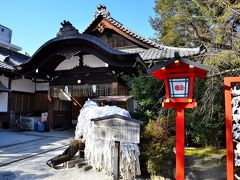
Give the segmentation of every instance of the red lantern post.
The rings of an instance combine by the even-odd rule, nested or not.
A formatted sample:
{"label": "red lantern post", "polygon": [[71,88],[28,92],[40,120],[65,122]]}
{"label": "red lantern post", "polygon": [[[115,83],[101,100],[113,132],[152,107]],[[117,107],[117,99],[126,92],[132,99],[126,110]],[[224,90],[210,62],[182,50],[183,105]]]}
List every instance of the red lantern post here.
{"label": "red lantern post", "polygon": [[176,180],[184,180],[184,108],[192,108],[196,107],[197,103],[193,98],[193,92],[194,80],[196,77],[201,78],[206,78],[206,75],[209,70],[206,66],[189,60],[184,58],[174,58],[148,70],[148,73],[150,73],[159,80],[165,81],[166,98],[162,104],[164,108],[176,108]]}

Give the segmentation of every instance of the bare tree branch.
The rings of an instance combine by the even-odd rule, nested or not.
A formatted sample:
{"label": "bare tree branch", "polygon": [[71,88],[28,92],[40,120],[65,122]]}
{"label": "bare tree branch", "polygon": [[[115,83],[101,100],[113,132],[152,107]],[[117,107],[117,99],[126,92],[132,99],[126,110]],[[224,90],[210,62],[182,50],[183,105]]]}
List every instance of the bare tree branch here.
{"label": "bare tree branch", "polygon": [[220,76],[227,73],[240,72],[240,68],[236,68],[234,69],[230,69],[223,71],[222,71],[218,73],[214,73],[207,76],[208,77]]}

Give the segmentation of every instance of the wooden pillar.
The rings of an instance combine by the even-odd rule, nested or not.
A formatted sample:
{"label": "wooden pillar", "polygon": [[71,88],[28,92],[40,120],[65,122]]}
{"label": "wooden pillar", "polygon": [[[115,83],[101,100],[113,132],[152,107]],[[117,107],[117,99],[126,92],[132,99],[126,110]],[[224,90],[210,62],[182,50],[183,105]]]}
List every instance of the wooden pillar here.
{"label": "wooden pillar", "polygon": [[47,125],[47,131],[51,131],[53,128],[53,96],[52,98],[49,94],[48,97],[48,110]]}
{"label": "wooden pillar", "polygon": [[226,125],[226,148],[227,160],[226,164],[227,168],[227,180],[233,180],[234,178],[234,153],[233,143],[232,124],[232,107],[231,103],[232,99],[231,92],[231,83],[230,79],[226,78],[224,78],[225,99],[225,107]]}
{"label": "wooden pillar", "polygon": [[113,96],[117,96],[118,94],[118,82],[112,82],[112,94]]}
{"label": "wooden pillar", "polygon": [[178,107],[180,108],[176,108],[176,180],[184,180],[184,108]]}
{"label": "wooden pillar", "polygon": [[114,167],[113,180],[119,180],[120,174],[120,143],[119,141],[115,141],[114,156]]}

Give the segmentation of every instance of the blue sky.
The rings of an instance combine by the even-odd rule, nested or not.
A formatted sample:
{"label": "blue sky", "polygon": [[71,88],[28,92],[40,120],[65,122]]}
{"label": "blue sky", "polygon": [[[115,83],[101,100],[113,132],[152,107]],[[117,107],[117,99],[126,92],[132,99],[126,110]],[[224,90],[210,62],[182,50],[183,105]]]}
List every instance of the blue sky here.
{"label": "blue sky", "polygon": [[0,24],[12,29],[13,33],[12,38],[12,43],[18,46],[22,47],[22,53],[26,52],[31,55],[45,42],[55,37],[60,27],[60,23],[64,20],[68,20],[81,32],[86,28],[93,19],[96,9],[99,4],[104,4],[110,12],[112,17],[131,29],[148,38],[154,36],[154,32],[149,22],[149,17],[154,16],[154,12],[153,8],[154,4],[154,0],[81,0],[7,0],[1,2]]}

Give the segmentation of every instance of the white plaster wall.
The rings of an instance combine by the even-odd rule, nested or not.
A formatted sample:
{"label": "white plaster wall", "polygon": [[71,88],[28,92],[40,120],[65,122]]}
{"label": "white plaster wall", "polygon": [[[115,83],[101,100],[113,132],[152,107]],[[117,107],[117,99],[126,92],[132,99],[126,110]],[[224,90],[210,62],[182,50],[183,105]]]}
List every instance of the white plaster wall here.
{"label": "white plaster wall", "polygon": [[[108,67],[108,64],[104,62],[100,59],[97,57],[93,55],[84,55],[83,58],[83,65],[91,67]],[[79,66],[79,57],[77,56],[75,56],[69,59],[67,59],[60,63],[55,70],[55,71],[62,70],[69,70],[74,68],[78,66]]]}
{"label": "white plaster wall", "polygon": [[79,66],[79,57],[75,56],[69,59],[67,59],[60,63],[55,70],[57,71],[58,70],[69,70],[74,68],[75,67]]}
{"label": "white plaster wall", "polygon": [[36,91],[48,91],[49,89],[49,83],[36,83]]}
{"label": "white plaster wall", "polygon": [[4,76],[3,74],[1,77],[0,75],[0,80],[3,84],[4,85],[8,88],[9,88],[9,78]]}
{"label": "white plaster wall", "polygon": [[15,79],[17,80],[12,80],[11,83],[11,90],[16,91],[22,92],[35,93],[35,83],[28,79]]}
{"label": "white plaster wall", "polygon": [[103,61],[97,57],[93,55],[84,55],[83,58],[83,64],[90,67],[107,67],[107,64]]}
{"label": "white plaster wall", "polygon": [[[1,93],[0,94],[0,112],[7,112],[8,110],[8,94],[7,92],[3,92]],[[0,76],[0,80],[3,84],[4,85],[7,87],[8,87],[9,78],[4,76]]]}
{"label": "white plaster wall", "polygon": [[1,92],[0,95],[0,112],[7,112],[8,110],[8,93],[6,92]]}

